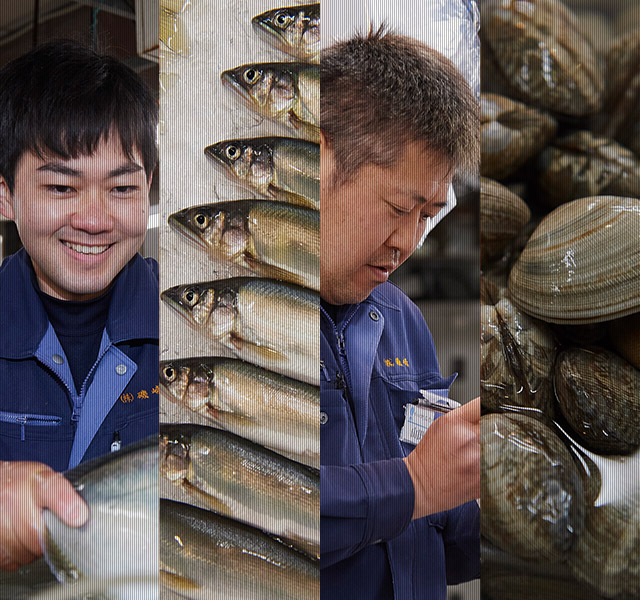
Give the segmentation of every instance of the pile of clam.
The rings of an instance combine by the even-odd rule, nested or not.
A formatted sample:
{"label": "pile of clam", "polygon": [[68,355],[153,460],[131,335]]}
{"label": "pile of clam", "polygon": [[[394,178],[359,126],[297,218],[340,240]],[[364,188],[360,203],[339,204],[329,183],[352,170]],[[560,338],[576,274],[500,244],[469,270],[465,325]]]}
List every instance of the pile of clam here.
{"label": "pile of clam", "polygon": [[640,6],[634,1],[485,0],[482,5],[482,171],[481,195],[482,261],[482,470],[483,595],[493,599],[564,598],[627,600],[640,597]]}

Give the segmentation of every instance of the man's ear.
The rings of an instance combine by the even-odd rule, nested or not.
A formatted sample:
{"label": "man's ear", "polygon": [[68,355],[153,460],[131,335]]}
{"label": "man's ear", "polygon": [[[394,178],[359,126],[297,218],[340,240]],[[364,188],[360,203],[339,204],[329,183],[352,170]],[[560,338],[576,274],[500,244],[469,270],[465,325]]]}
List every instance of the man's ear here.
{"label": "man's ear", "polygon": [[322,131],[320,133],[320,168],[321,190],[329,190],[333,179],[335,166],[334,165],[333,152],[326,137]]}
{"label": "man's ear", "polygon": [[13,199],[12,195],[9,190],[9,187],[4,177],[0,175],[0,213],[6,218],[10,220],[15,220],[15,212],[13,206]]}
{"label": "man's ear", "polygon": [[320,145],[321,149],[324,148],[325,150],[329,148],[329,143],[327,138],[322,130],[320,130]]}

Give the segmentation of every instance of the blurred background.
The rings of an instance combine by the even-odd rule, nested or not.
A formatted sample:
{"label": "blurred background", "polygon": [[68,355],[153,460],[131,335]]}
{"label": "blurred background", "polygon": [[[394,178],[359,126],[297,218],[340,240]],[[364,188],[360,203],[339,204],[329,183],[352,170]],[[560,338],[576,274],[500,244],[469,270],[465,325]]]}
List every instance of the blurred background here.
{"label": "blurred background", "polygon": [[[137,72],[158,98],[158,63],[159,9],[158,0],[22,0],[18,2],[1,2],[0,7],[0,67],[39,44],[58,38],[69,38],[80,41],[95,48],[100,53],[112,55]],[[156,169],[150,195],[151,208],[147,235],[141,251],[144,256],[158,257],[158,201],[159,177]],[[14,223],[7,221],[0,214],[0,260],[18,250],[21,246]]]}

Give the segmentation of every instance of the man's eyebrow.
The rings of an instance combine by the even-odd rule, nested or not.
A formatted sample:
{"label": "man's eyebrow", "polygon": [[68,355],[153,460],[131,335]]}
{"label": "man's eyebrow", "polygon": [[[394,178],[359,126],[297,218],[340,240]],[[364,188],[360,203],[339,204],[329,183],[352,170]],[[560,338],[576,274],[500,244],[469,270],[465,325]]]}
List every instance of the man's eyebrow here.
{"label": "man's eyebrow", "polygon": [[109,172],[108,178],[114,178],[123,175],[127,174],[136,173],[144,169],[142,166],[134,162],[130,162]]}
{"label": "man's eyebrow", "polygon": [[[417,195],[412,197],[413,202],[415,207],[419,204],[428,204],[429,200],[422,196]],[[444,208],[447,204],[447,200],[440,200],[439,202],[435,202],[431,205],[435,208]]]}
{"label": "man's eyebrow", "polygon": [[43,165],[37,168],[37,172],[51,172],[69,176],[78,177],[82,174],[81,171],[76,170],[69,167],[62,163],[56,162],[50,162]]}
{"label": "man's eyebrow", "polygon": [[[423,196],[415,196],[414,195],[413,200],[416,204],[427,204],[429,201]],[[447,203],[446,200],[444,200],[432,204],[432,206],[439,209],[445,207]]]}
{"label": "man's eyebrow", "polygon": [[[72,168],[60,162],[49,162],[37,168],[37,172],[50,172],[75,177],[80,177],[83,172]],[[134,162],[130,162],[110,171],[107,175],[107,179],[115,178],[124,175],[138,172],[144,169],[142,166]]]}

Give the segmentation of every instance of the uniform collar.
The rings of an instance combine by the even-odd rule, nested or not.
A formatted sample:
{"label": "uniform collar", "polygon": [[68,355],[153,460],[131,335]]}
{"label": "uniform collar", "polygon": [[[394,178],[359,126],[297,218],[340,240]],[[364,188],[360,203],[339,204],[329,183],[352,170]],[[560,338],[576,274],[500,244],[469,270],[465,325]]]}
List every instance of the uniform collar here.
{"label": "uniform collar", "polygon": [[[49,324],[45,310],[32,282],[30,259],[23,247],[15,254],[5,259],[0,268],[0,350],[0,357],[10,359],[22,359],[34,356],[39,344],[46,332]],[[157,264],[151,259],[144,259],[137,253],[117,276],[106,326],[109,337],[113,343],[134,339],[158,339],[158,294]]]}
{"label": "uniform collar", "polygon": [[[402,306],[405,296],[396,285],[390,282],[386,282],[376,287],[367,298],[360,303],[356,304],[338,306],[334,325],[338,328],[346,321],[349,321],[352,316],[360,309],[364,309],[368,306],[372,305],[398,311],[402,311]],[[333,317],[323,307],[322,314],[333,323]],[[321,300],[321,307],[324,303]]]}

